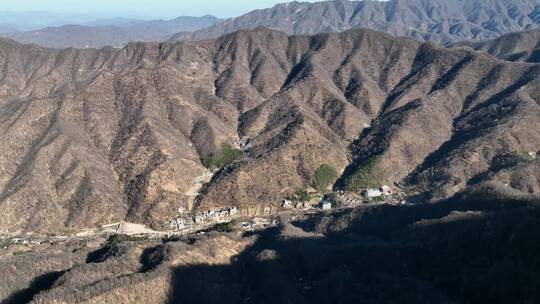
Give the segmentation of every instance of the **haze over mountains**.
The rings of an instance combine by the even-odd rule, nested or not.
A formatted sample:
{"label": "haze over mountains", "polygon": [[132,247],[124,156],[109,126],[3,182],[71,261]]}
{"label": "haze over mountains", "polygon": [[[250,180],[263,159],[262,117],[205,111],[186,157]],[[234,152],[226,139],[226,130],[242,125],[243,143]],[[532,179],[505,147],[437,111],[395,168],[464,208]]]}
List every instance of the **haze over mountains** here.
{"label": "haze over mountains", "polygon": [[161,20],[145,21],[139,20],[118,18],[93,21],[82,25],[76,25],[70,24],[57,27],[48,27],[36,30],[23,32],[14,32],[3,34],[5,36],[23,43],[31,43],[53,48],[66,48],[70,47],[83,48],[100,48],[106,46],[121,47],[129,42],[136,41],[161,41],[180,30],[185,31],[192,31],[208,27],[220,21],[217,17],[211,16],[204,16],[202,17],[180,17],[170,20]]}
{"label": "haze over mountains", "polygon": [[313,3],[294,2],[281,4],[269,9],[257,10],[237,18],[227,20],[214,26],[191,33],[181,33],[173,37],[172,40],[201,40],[218,37],[226,33],[242,29],[253,29],[259,26],[264,26],[291,34],[312,34],[326,32],[337,32],[353,28],[368,28],[389,33],[396,36],[406,36],[418,39],[448,43],[459,40],[468,39],[482,40],[494,38],[505,33],[538,27],[540,23],[540,2],[536,0],[517,0],[513,1],[499,0],[437,0],[427,1],[423,0],[357,1],[338,0]]}
{"label": "haze over mountains", "polygon": [[46,27],[60,26],[68,24],[82,24],[96,20],[96,17],[82,14],[68,14],[38,11],[22,12],[4,11],[0,11],[0,32],[28,31],[40,29]]}
{"label": "haze over mountains", "polygon": [[[492,39],[506,33],[538,28],[540,21],[540,2],[536,0],[466,0],[424,0],[358,1],[336,0],[311,3],[307,2],[293,2],[280,4],[270,8],[257,10],[238,17],[218,22],[217,18],[207,17],[186,19],[182,18],[169,21],[161,21],[137,24],[131,26],[122,19],[112,20],[107,24],[95,24],[84,22],[24,32],[19,31],[3,35],[21,42],[31,43],[54,48],[77,47],[102,47],[108,45],[119,47],[130,41],[195,40],[213,39],[238,30],[250,30],[262,26],[292,34],[311,34],[342,31],[355,28],[368,28],[388,33],[397,36],[406,36],[421,40],[438,42],[448,45],[454,42],[464,40],[481,40]],[[7,27],[0,31],[9,32],[14,28]]]}

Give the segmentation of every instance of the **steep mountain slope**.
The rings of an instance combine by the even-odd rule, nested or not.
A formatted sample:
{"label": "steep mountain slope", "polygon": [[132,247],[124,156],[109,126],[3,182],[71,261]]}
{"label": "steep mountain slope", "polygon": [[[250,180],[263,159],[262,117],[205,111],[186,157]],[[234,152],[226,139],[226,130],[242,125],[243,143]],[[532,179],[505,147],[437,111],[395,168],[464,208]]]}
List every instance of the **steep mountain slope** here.
{"label": "steep mountain slope", "polygon": [[486,52],[501,59],[511,61],[520,61],[534,63],[540,63],[540,29],[536,29],[534,30],[517,32],[506,34],[498,38],[491,40],[479,42],[469,41],[465,41],[454,44],[453,47],[470,47],[478,51]]}
{"label": "steep mountain slope", "polygon": [[354,28],[369,28],[399,36],[407,36],[422,40],[436,41],[444,43],[466,39],[474,39],[478,40],[494,38],[505,33],[538,27],[540,23],[540,2],[536,0],[467,0],[423,0],[357,1],[338,0],[312,3],[296,2],[281,4],[269,9],[257,10],[237,18],[224,21],[208,28],[191,33],[179,33],[170,40],[202,40],[216,37],[242,29],[253,29],[259,26],[263,26],[293,34],[312,34],[326,32],[337,32]]}
{"label": "steep mountain slope", "polygon": [[41,46],[53,48],[66,48],[70,47],[81,48],[98,48],[106,46],[122,47],[129,42],[136,41],[160,41],[179,31],[193,31],[211,26],[221,20],[213,16],[193,17],[180,17],[170,20],[158,20],[139,22],[128,22],[120,20],[101,21],[102,24],[94,25],[65,25],[58,27],[49,27],[37,30],[22,32],[16,32],[4,34],[4,36],[23,43],[33,43]]}
{"label": "steep mountain slope", "polygon": [[[517,156],[540,150],[539,65],[504,62],[470,50],[446,48],[366,30],[311,36],[288,36],[283,33],[260,28],[252,32],[241,31],[213,40],[196,43],[130,44],[123,49],[79,50],[49,50],[2,40],[0,60],[4,64],[0,80],[0,127],[3,145],[0,151],[0,205],[3,211],[0,230],[57,230],[66,227],[82,227],[122,220],[147,223],[159,229],[181,207],[192,207],[197,211],[215,207],[238,206],[244,212],[254,214],[290,195],[298,188],[312,184],[315,170],[323,163],[334,165],[346,180],[374,156],[383,183],[404,183],[434,197],[449,196],[469,184],[487,181],[502,181],[519,190],[533,192],[538,190],[538,159],[523,159],[505,166],[503,171],[492,170],[496,161],[505,155]],[[250,137],[252,146],[243,159],[217,173],[195,201],[191,190],[204,171],[200,158],[216,151],[221,142],[237,143],[244,136]],[[520,182],[525,172],[531,173],[526,182]]]}

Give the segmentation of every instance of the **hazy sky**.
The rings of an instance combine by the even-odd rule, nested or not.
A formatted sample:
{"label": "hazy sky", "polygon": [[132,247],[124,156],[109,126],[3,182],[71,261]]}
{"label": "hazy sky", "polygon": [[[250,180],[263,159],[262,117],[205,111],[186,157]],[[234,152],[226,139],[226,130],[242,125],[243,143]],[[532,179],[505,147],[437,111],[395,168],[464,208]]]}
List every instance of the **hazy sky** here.
{"label": "hazy sky", "polygon": [[45,11],[63,13],[70,13],[100,15],[109,17],[114,16],[158,18],[170,18],[182,15],[201,16],[199,15],[210,14],[220,17],[234,17],[252,10],[260,8],[267,8],[281,2],[290,2],[281,0],[0,0],[0,10],[25,11]]}

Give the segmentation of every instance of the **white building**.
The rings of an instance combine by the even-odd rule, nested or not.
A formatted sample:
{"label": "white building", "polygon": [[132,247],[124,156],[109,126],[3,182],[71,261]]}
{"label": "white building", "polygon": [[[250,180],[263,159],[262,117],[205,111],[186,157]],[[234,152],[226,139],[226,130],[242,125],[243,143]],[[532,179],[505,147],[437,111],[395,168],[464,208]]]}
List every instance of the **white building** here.
{"label": "white building", "polygon": [[380,189],[367,189],[363,191],[362,194],[365,198],[374,198],[382,196],[383,194]]}
{"label": "white building", "polygon": [[331,210],[332,208],[332,204],[329,202],[323,202],[322,205],[322,210]]}
{"label": "white building", "polygon": [[283,202],[282,207],[288,209],[292,209],[293,207],[293,202],[291,200],[285,199]]}
{"label": "white building", "polygon": [[387,196],[392,194],[392,192],[389,186],[385,185],[384,185],[380,187],[379,190],[382,194],[382,195],[386,195]]}

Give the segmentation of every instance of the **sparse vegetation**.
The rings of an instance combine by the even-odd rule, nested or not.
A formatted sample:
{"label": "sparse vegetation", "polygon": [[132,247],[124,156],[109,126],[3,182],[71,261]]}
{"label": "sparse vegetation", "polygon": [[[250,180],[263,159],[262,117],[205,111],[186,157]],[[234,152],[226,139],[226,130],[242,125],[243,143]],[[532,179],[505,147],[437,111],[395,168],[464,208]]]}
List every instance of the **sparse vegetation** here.
{"label": "sparse vegetation", "polygon": [[514,152],[514,154],[520,161],[525,162],[530,162],[535,160],[535,157],[528,152],[526,151],[522,151],[518,152]]}
{"label": "sparse vegetation", "polygon": [[429,180],[427,172],[423,172],[417,175],[417,187],[421,190],[426,190],[429,184]]}
{"label": "sparse vegetation", "polygon": [[243,156],[243,151],[239,149],[234,148],[233,146],[225,142],[221,144],[220,150],[216,153],[212,155],[205,156],[202,160],[204,166],[210,169],[214,169],[218,168],[218,169],[226,167],[230,165],[239,159]]}
{"label": "sparse vegetation", "polygon": [[13,240],[8,238],[9,239],[0,240],[0,249],[7,249],[13,244]]}
{"label": "sparse vegetation", "polygon": [[145,241],[149,239],[149,237],[147,236],[136,236],[120,234],[116,234],[111,236],[110,236],[108,240],[108,245],[113,246],[126,242],[130,242]]}
{"label": "sparse vegetation", "polygon": [[310,200],[310,196],[306,189],[302,188],[299,188],[295,191],[294,200],[299,201],[305,202]]}
{"label": "sparse vegetation", "polygon": [[213,231],[226,233],[231,232],[233,231],[234,223],[235,222],[231,221],[229,222],[216,224],[207,231]]}
{"label": "sparse vegetation", "polygon": [[345,188],[349,191],[359,191],[363,189],[380,187],[383,183],[383,177],[384,173],[383,170],[378,167],[379,157],[375,156],[365,161],[356,171],[355,173],[346,178]]}
{"label": "sparse vegetation", "polygon": [[329,193],[328,193],[324,195],[324,200],[325,200],[332,203],[336,203],[338,198],[338,197],[337,193],[333,192]]}
{"label": "sparse vegetation", "polygon": [[337,178],[337,171],[334,167],[327,164],[323,164],[316,170],[315,175],[314,187],[317,190],[321,193],[323,193],[327,190],[330,185],[334,183]]}

